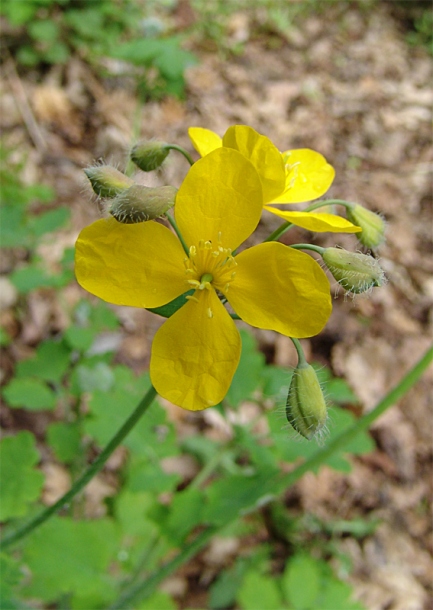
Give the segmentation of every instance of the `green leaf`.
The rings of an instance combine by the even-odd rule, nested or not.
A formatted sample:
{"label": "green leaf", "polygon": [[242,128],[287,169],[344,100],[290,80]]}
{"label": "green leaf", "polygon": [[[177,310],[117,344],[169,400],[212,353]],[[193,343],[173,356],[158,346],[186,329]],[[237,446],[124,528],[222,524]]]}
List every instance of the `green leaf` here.
{"label": "green leaf", "polygon": [[269,610],[282,610],[284,607],[282,603],[281,596],[276,583],[271,577],[265,576],[257,572],[250,571],[246,576],[237,594],[237,600],[243,610],[258,610],[258,608]]}
{"label": "green leaf", "polygon": [[223,608],[227,608],[234,605],[238,591],[242,584],[246,571],[248,568],[248,563],[242,559],[237,561],[233,567],[220,573],[219,577],[212,584],[210,588],[209,605],[212,610],[217,610]]}
{"label": "green leaf", "polygon": [[111,367],[104,362],[96,362],[91,366],[83,364],[79,364],[74,370],[72,377],[72,381],[79,391],[76,393],[87,392],[92,392],[96,390],[101,390],[105,392],[109,391],[113,386],[115,381],[115,377]]}
{"label": "green leaf", "polygon": [[64,343],[50,340],[46,340],[39,345],[35,356],[29,359],[22,361],[17,364],[16,373],[16,377],[28,377],[33,376],[47,381],[51,381],[55,383],[60,383],[66,372],[69,366],[70,360],[70,351]]}
{"label": "green leaf", "polygon": [[94,340],[96,335],[96,331],[92,328],[86,328],[75,325],[68,328],[65,332],[64,336],[66,341],[72,349],[75,349],[81,352],[87,351],[91,346]]}
{"label": "green leaf", "polygon": [[6,346],[10,344],[11,343],[11,339],[9,335],[3,327],[0,327],[0,346]]}
{"label": "green leaf", "polygon": [[157,591],[151,596],[135,605],[136,610],[175,610],[179,607],[167,593],[161,591]]}
{"label": "green leaf", "polygon": [[10,279],[17,289],[20,292],[25,294],[35,289],[47,287],[52,287],[55,283],[52,277],[47,274],[44,270],[40,268],[34,263],[25,266],[12,272]]}
{"label": "green leaf", "polygon": [[14,587],[23,579],[24,575],[21,570],[18,562],[4,553],[0,553],[0,608],[7,610],[21,610],[22,606],[15,602],[13,592]]}
{"label": "green leaf", "polygon": [[119,496],[117,496],[115,506],[115,515],[122,528],[122,534],[132,538],[138,536],[148,540],[158,531],[156,525],[147,516],[148,511],[156,502],[155,498],[150,492],[133,492],[127,488],[123,488]]}
{"label": "green leaf", "polygon": [[365,610],[364,606],[351,598],[353,592],[349,585],[331,576],[324,581],[321,596],[318,598],[316,607],[321,608],[331,608],[334,610]]}
{"label": "green leaf", "polygon": [[[115,382],[113,388],[107,392],[96,390],[89,401],[90,417],[85,420],[85,431],[95,438],[100,446],[104,446],[112,437],[129,416],[150,387],[149,375],[135,377],[127,367],[118,366],[113,369],[115,376]],[[153,458],[164,457],[178,453],[175,434],[172,424],[167,422],[166,413],[155,400],[143,417],[137,424],[125,440],[125,444],[136,456],[145,456]]]}
{"label": "green leaf", "polygon": [[119,543],[119,535],[114,523],[106,518],[96,521],[74,521],[68,518],[54,517],[32,533],[24,550],[24,559],[32,576],[31,582],[26,588],[27,595],[41,599],[47,602],[54,602],[59,596],[69,594],[79,598],[90,596],[99,597],[101,607],[112,598],[113,584],[107,570],[115,557]]}
{"label": "green leaf", "polygon": [[59,28],[56,22],[52,20],[49,19],[45,20],[39,20],[28,23],[28,32],[30,36],[34,39],[38,41],[45,42],[53,42],[59,35]]}
{"label": "green leaf", "polygon": [[13,517],[23,517],[27,512],[29,505],[38,499],[42,489],[44,478],[43,474],[34,468],[40,458],[35,446],[36,445],[34,437],[29,431],[19,432],[16,436],[6,437],[0,442],[0,453],[2,467],[0,471],[0,479],[2,494],[2,501],[0,505],[0,522]]}
{"label": "green leaf", "polygon": [[[288,462],[293,462],[300,457],[308,458],[318,451],[317,443],[301,438],[293,438],[292,430],[282,413],[275,411],[268,414],[268,421],[275,447],[280,458]],[[373,450],[375,445],[368,432],[362,431],[347,446],[327,459],[324,463],[337,470],[345,472],[351,472],[351,463],[344,457],[346,453],[363,454]],[[325,443],[339,435],[344,430],[351,426],[355,421],[354,415],[349,411],[333,406],[329,411],[329,421],[327,425],[329,429],[329,436],[325,439]],[[312,471],[317,472],[318,466]]]}
{"label": "green leaf", "polygon": [[227,394],[225,400],[230,406],[235,407],[239,405],[242,401],[249,399],[260,383],[262,372],[264,368],[264,356],[257,349],[256,341],[251,334],[241,329],[240,333],[242,341],[242,349],[240,361]]}
{"label": "green leaf", "polygon": [[158,494],[165,492],[172,491],[180,481],[181,477],[176,474],[166,474],[161,468],[158,463],[147,463],[145,459],[132,460],[128,470],[127,488],[133,492],[148,492]]}
{"label": "green leaf", "polygon": [[64,226],[70,218],[70,212],[68,208],[64,207],[61,207],[48,211],[33,217],[29,223],[29,229],[36,237],[40,237],[45,234],[56,230]]}
{"label": "green leaf", "polygon": [[6,401],[11,407],[18,408],[25,408],[29,410],[53,410],[56,405],[56,394],[41,380],[34,378],[14,378],[9,384],[4,387],[2,393]]}
{"label": "green leaf", "polygon": [[171,503],[167,520],[162,525],[162,530],[170,539],[175,545],[180,546],[188,535],[196,525],[200,524],[204,506],[204,499],[203,492],[198,489],[192,488],[188,488],[175,494]]}
{"label": "green leaf", "polygon": [[81,438],[79,426],[77,424],[60,422],[56,422],[49,425],[47,431],[47,441],[49,446],[51,447],[59,461],[66,463],[72,462],[77,457],[81,451]]}
{"label": "green leaf", "polygon": [[255,507],[259,504],[261,500],[268,497],[274,493],[275,487],[275,482],[272,478],[280,471],[276,470],[269,470],[253,476],[247,477],[240,475],[228,476],[215,482],[206,489],[207,503],[203,516],[203,520],[212,524],[221,525],[228,523],[242,513]]}
{"label": "green leaf", "polygon": [[305,554],[296,554],[287,563],[282,579],[282,587],[286,600],[297,610],[308,610],[312,608],[318,607],[315,601],[319,593],[320,588],[321,574],[320,564],[310,556]]}
{"label": "green leaf", "polygon": [[272,400],[275,404],[283,404],[285,405],[293,373],[293,369],[289,369],[272,365],[269,365],[263,368],[262,375],[263,386],[262,390],[264,398]]}

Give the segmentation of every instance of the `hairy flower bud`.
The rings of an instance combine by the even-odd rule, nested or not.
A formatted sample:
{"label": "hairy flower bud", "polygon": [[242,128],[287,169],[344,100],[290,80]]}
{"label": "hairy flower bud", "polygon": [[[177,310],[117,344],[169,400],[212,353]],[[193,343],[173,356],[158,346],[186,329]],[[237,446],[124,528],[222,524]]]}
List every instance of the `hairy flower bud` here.
{"label": "hairy flower bud", "polygon": [[371,256],[359,253],[355,253],[339,248],[331,247],[324,250],[322,256],[328,270],[344,289],[351,293],[358,294],[365,292],[376,286],[382,286],[386,281],[385,275],[377,260]]}
{"label": "hairy flower bud", "polygon": [[314,368],[306,362],[298,364],[293,374],[289,390],[286,406],[286,416],[288,421],[297,432],[304,437],[309,440],[322,430],[326,422],[327,416],[327,412],[326,403]]}
{"label": "hairy flower bud", "polygon": [[134,181],[111,165],[97,165],[83,169],[90,182],[94,192],[99,196],[105,198],[112,198],[129,188],[134,184]]}
{"label": "hairy flower bud", "polygon": [[135,184],[110,201],[107,208],[109,213],[118,221],[125,224],[132,224],[152,220],[162,215],[174,206],[177,189],[171,186],[154,187],[154,188]]}
{"label": "hairy flower bud", "polygon": [[170,152],[170,149],[167,143],[155,140],[154,140],[140,142],[132,148],[130,152],[130,158],[140,169],[146,172],[152,171],[160,167],[163,162]]}
{"label": "hairy flower bud", "polygon": [[356,235],[361,243],[368,248],[373,248],[377,247],[385,241],[385,234],[386,224],[383,218],[378,214],[373,212],[358,204],[354,204],[346,209],[348,219],[354,224],[362,228],[362,231]]}

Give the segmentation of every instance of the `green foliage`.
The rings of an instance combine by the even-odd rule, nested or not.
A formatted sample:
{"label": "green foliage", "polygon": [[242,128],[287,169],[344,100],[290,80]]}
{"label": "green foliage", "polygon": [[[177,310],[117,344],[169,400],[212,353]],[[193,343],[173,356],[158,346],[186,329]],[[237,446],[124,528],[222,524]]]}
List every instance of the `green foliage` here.
{"label": "green foliage", "polygon": [[41,380],[31,377],[25,378],[14,378],[2,389],[2,394],[9,406],[16,408],[25,408],[29,410],[54,410],[56,403],[56,394]]}
{"label": "green foliage", "polygon": [[[284,404],[292,373],[280,367],[267,366],[252,336],[242,330],[242,357],[231,390],[218,410],[236,409],[242,401],[256,401],[262,422],[266,417],[271,429],[264,439],[255,432],[255,422],[233,428],[234,438],[225,442],[212,441],[204,436],[189,436],[179,442],[166,412],[156,400],[126,438],[127,458],[119,474],[119,491],[107,504],[108,517],[91,521],[64,515],[50,520],[23,541],[18,565],[12,557],[6,556],[8,583],[4,593],[10,608],[22,608],[21,600],[31,599],[60,609],[67,599],[68,608],[87,610],[108,607],[138,578],[145,578],[151,569],[156,569],[176,549],[181,550],[194,534],[209,524],[230,535],[243,536],[260,528],[260,507],[272,503],[272,518],[281,535],[293,544],[294,552],[281,576],[270,575],[269,547],[265,546],[245,557],[239,557],[231,568],[221,572],[210,589],[209,606],[216,609],[236,604],[241,608],[310,608],[327,602],[331,608],[358,609],[349,599],[351,589],[336,579],[325,563],[297,551],[302,530],[319,532],[322,552],[334,553],[335,537],[342,535],[366,536],[377,524],[363,522],[305,523],[298,517],[289,517],[283,503],[275,501],[280,494],[281,464],[309,456],[318,449],[313,443],[292,443],[276,413]],[[111,352],[95,353],[89,349],[104,331],[116,331],[119,323],[114,311],[105,304],[80,301],[74,310],[72,323],[62,336],[41,342],[32,357],[17,364],[14,378],[4,387],[3,396],[10,406],[36,410],[62,405],[66,415],[65,421],[49,421],[44,437],[55,458],[74,470],[81,469],[90,443],[103,447],[126,420],[151,385],[147,374],[136,377],[125,365],[111,365]],[[40,497],[44,477],[35,467],[39,459],[33,436],[26,431],[3,440],[4,454],[5,520],[26,516]],[[333,402],[357,402],[344,381],[335,379],[326,368],[317,371]],[[180,460],[185,456],[193,457],[201,469],[197,478],[188,485],[180,473],[165,469],[163,459]],[[335,405],[330,421],[331,437],[354,422],[351,412]],[[133,603],[136,608],[173,608],[171,597],[158,593]],[[360,435],[347,448],[348,453],[362,453],[373,447],[368,435]],[[351,466],[342,453],[327,461],[331,467],[348,470]],[[256,515],[255,520],[243,521],[245,515]],[[70,513],[79,515],[79,502]],[[23,581],[17,565],[28,575]],[[297,583],[309,581],[308,590]],[[325,542],[332,535],[334,547]]]}
{"label": "green foliage", "polygon": [[[123,43],[111,51],[111,56],[126,62],[141,69],[142,75],[138,85],[139,91],[143,97],[160,97],[166,93],[179,97],[183,97],[185,85],[184,73],[187,68],[197,63],[197,59],[191,52],[183,50],[181,46],[181,40],[177,35],[160,39],[152,38],[138,39]],[[158,78],[151,83],[148,78],[148,70],[152,67],[158,71]]]}
{"label": "green foliage", "polygon": [[11,0],[3,0],[1,8],[1,13],[17,31],[20,36],[12,40],[12,47],[16,46],[16,56],[18,61],[25,66],[32,67],[40,63],[55,64],[66,63],[73,51],[91,60],[96,56],[106,52],[111,46],[116,44],[124,33],[135,29],[140,15],[137,5],[130,0],[121,0],[115,3],[108,0],[101,0],[97,3],[77,2],[73,0],[26,0],[22,2]]}
{"label": "green foliage", "polygon": [[0,453],[2,467],[0,471],[0,478],[2,494],[2,501],[0,505],[0,522],[11,518],[20,517],[25,515],[30,504],[38,498],[44,481],[43,474],[34,468],[40,458],[35,446],[35,440],[31,432],[20,432],[16,436],[4,438],[0,443]]}
{"label": "green foliage", "polygon": [[104,519],[93,521],[75,521],[71,519],[54,517],[31,535],[25,548],[24,559],[32,575],[31,581],[26,587],[27,595],[51,602],[66,594],[73,594],[76,599],[74,606],[84,608],[82,604],[83,600],[98,600],[98,605],[102,602],[110,600],[113,584],[107,572],[109,565],[115,558],[119,544],[119,532],[112,520]]}

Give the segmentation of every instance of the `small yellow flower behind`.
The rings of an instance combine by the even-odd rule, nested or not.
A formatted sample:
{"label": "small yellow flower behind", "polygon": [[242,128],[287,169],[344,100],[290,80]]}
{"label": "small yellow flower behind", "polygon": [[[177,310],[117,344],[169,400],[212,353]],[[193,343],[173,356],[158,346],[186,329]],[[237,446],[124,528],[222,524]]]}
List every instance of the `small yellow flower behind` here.
{"label": "small yellow flower behind", "polygon": [[189,136],[196,150],[202,157],[221,147],[235,149],[252,162],[260,177],[263,191],[263,205],[266,210],[294,224],[314,232],[341,232],[352,233],[361,231],[361,229],[342,217],[327,213],[305,212],[300,211],[292,212],[272,207],[276,204],[289,204],[302,203],[316,199],[325,194],[332,184],[335,174],[333,168],[320,153],[309,149],[301,149],[289,150],[281,153],[267,137],[259,134],[250,126],[237,125],[229,128],[222,139],[211,130],[194,127],[188,129]]}
{"label": "small yellow flower behind", "polygon": [[97,221],[82,231],[76,244],[76,273],[78,281],[86,290],[111,303],[146,308],[161,307],[193,288],[186,303],[167,320],[156,333],[152,347],[150,374],[152,382],[161,396],[186,409],[199,410],[218,404],[225,396],[239,362],[241,347],[239,332],[221,300],[221,295],[227,300],[242,320],[255,327],[273,330],[292,337],[310,337],[320,332],[328,320],[331,310],[329,283],[318,263],[308,255],[276,242],[267,242],[233,254],[255,229],[260,219],[263,203],[262,180],[253,163],[238,151],[227,147],[219,147],[193,165],[177,193],[175,209],[176,222],[188,250],[186,254],[178,238],[166,227],[154,221],[130,225],[121,224],[113,219]]}

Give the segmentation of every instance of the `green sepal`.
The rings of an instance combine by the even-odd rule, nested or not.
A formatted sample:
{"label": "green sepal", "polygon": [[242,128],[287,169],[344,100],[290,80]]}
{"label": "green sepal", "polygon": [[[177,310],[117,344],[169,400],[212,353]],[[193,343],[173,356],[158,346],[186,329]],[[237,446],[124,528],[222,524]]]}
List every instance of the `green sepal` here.
{"label": "green sepal", "polygon": [[168,318],[170,317],[184,305],[187,301],[187,297],[194,293],[194,289],[193,289],[186,292],[165,305],[160,307],[152,308],[148,308],[148,311],[159,315]]}

